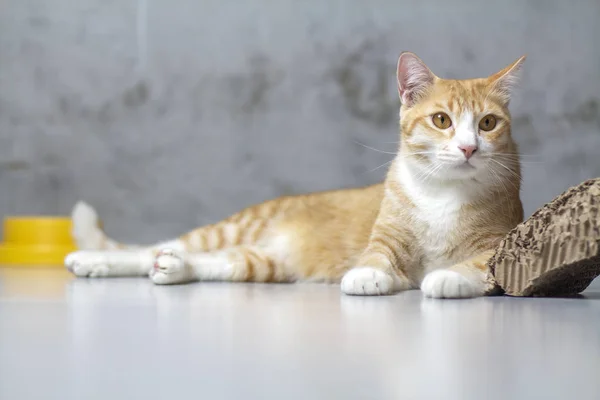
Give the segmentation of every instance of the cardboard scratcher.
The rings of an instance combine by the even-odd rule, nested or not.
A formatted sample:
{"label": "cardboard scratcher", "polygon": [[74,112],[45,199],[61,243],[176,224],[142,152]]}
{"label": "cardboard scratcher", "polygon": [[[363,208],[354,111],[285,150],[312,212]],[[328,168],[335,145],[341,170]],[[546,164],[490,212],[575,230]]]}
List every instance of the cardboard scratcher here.
{"label": "cardboard scratcher", "polygon": [[585,182],[568,190],[538,210],[528,219],[513,229],[499,245],[494,256],[488,261],[488,266],[497,284],[508,296],[566,296],[581,293],[600,273],[600,177]]}

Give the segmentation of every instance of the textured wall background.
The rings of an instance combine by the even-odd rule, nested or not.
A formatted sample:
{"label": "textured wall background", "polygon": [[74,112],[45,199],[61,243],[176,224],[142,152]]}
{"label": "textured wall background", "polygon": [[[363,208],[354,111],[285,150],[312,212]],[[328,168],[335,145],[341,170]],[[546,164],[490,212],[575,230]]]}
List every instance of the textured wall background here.
{"label": "textured wall background", "polygon": [[277,195],[367,184],[382,179],[386,168],[375,169],[393,156],[366,149],[355,141],[389,152],[396,151],[398,105],[394,74],[397,57],[402,50],[414,50],[441,77],[464,78],[491,74],[525,53],[529,55],[520,89],[512,105],[515,135],[527,159],[523,197],[527,214],[568,187],[600,173],[600,4],[597,0],[561,1],[456,1],[344,0],[277,1],[113,0],[1,0],[0,5],[0,214],[67,213],[77,199],[85,199],[98,208],[109,232],[120,239],[151,241],[174,235],[200,224],[215,221],[242,207]]}

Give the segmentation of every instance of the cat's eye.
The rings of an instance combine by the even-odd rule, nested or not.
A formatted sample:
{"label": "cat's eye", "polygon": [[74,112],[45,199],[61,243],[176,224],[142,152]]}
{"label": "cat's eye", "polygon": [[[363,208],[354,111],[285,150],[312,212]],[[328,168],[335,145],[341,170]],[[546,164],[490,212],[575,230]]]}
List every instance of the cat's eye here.
{"label": "cat's eye", "polygon": [[483,131],[489,131],[493,130],[496,126],[497,122],[496,117],[493,115],[489,114],[480,120],[479,124],[479,128]]}
{"label": "cat's eye", "polygon": [[445,129],[449,128],[452,124],[452,122],[450,118],[447,114],[443,113],[437,113],[433,115],[432,119],[433,123],[437,128],[441,129]]}

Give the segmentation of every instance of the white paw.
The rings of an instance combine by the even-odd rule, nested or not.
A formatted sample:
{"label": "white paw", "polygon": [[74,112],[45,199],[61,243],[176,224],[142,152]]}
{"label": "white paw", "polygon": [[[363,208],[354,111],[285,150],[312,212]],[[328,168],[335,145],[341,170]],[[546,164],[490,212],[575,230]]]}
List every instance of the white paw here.
{"label": "white paw", "polygon": [[150,278],[155,284],[164,285],[189,282],[193,280],[193,277],[191,271],[187,270],[184,262],[182,258],[175,254],[174,250],[168,249],[162,249],[156,256],[153,268],[150,272]]}
{"label": "white paw", "polygon": [[449,270],[438,270],[430,273],[425,277],[421,284],[421,289],[425,296],[433,298],[469,298],[483,295],[483,289],[478,287],[465,277],[457,272]]}
{"label": "white paw", "polygon": [[358,267],[350,270],[342,277],[341,288],[342,292],[348,295],[384,295],[391,294],[394,289],[394,278],[387,273],[375,268],[369,267]]}
{"label": "white paw", "polygon": [[67,269],[75,275],[79,277],[88,277],[92,278],[97,277],[104,277],[109,275],[109,268],[106,262],[106,258],[102,255],[98,253],[94,254],[93,252],[83,251],[77,251],[71,253],[66,256],[64,263]]}

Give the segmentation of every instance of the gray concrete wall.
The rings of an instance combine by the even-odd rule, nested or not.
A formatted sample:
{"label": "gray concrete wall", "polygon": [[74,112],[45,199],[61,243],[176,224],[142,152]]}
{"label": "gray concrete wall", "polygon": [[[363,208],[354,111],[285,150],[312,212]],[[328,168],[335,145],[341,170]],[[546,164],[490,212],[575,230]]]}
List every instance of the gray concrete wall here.
{"label": "gray concrete wall", "polygon": [[600,174],[600,4],[597,0],[561,1],[455,1],[343,0],[278,1],[170,0],[125,1],[85,0],[3,0],[0,4],[0,214],[66,214],[77,199],[85,199],[98,208],[110,233],[123,240],[153,241],[226,216],[244,206],[282,194],[361,185],[381,180],[386,168],[371,171],[393,157],[361,147],[356,141],[390,152],[396,149],[398,104],[394,77],[395,63],[401,50],[415,50],[439,76],[461,78],[489,75],[525,53],[529,55],[521,87],[512,105],[515,135],[526,155],[524,198],[527,214],[571,185]]}

